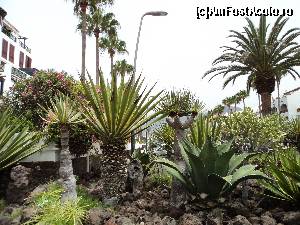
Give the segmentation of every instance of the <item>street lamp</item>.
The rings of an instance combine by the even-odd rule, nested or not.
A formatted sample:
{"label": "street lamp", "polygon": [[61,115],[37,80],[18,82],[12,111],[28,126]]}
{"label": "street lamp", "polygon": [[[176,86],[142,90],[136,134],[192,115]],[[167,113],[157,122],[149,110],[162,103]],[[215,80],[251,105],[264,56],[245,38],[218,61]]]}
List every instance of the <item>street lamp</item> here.
{"label": "street lamp", "polygon": [[133,81],[135,81],[136,65],[138,49],[140,36],[141,30],[143,19],[144,17],[148,15],[155,16],[164,16],[168,15],[168,13],[164,11],[149,11],[151,12],[147,12],[143,14],[140,20],[139,30],[138,32],[136,44],[134,60],[134,68],[133,77]]}
{"label": "street lamp", "polygon": [[[137,55],[138,51],[139,41],[141,30],[143,19],[144,17],[149,15],[154,16],[164,16],[168,15],[168,13],[164,11],[150,11],[143,14],[140,20],[140,23],[137,37],[135,53],[134,60],[134,69],[132,78],[132,82],[136,81],[135,80],[136,67]],[[131,139],[131,153],[133,153],[135,149],[135,139],[134,132],[132,132]]]}

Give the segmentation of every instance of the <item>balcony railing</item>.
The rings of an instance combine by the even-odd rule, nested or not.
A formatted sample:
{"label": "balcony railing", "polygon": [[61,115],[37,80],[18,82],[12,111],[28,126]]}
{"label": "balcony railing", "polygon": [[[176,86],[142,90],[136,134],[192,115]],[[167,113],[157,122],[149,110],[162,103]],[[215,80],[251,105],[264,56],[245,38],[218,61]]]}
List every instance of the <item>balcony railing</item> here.
{"label": "balcony railing", "polygon": [[11,72],[11,80],[15,82],[23,79],[26,79],[28,75],[24,72],[14,67],[12,67]]}
{"label": "balcony railing", "polygon": [[31,50],[28,46],[24,45],[25,44],[21,41],[19,41],[21,47],[28,51],[30,54],[31,52]]}

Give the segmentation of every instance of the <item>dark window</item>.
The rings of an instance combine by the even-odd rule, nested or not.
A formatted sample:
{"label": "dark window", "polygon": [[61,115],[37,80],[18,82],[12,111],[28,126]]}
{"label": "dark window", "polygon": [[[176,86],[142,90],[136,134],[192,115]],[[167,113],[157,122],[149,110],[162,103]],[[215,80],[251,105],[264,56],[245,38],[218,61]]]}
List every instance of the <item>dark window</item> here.
{"label": "dark window", "polygon": [[20,51],[19,60],[19,67],[22,68],[23,68],[24,62],[24,53]]}
{"label": "dark window", "polygon": [[2,57],[6,59],[7,59],[8,47],[8,42],[7,41],[3,39],[2,44]]}
{"label": "dark window", "polygon": [[14,63],[14,55],[15,45],[14,47],[11,43],[10,45],[9,52],[9,61],[13,63]]}
{"label": "dark window", "polygon": [[26,68],[31,68],[31,64],[32,60],[30,57],[26,56],[25,67]]}

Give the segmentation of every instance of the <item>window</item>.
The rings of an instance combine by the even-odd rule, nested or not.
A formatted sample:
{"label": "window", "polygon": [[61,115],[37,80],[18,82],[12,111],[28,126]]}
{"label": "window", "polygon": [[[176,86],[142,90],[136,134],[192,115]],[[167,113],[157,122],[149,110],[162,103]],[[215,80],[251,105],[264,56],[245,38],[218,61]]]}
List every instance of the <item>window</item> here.
{"label": "window", "polygon": [[11,43],[10,45],[9,52],[9,61],[13,63],[14,63],[14,55],[15,45],[14,47]]}
{"label": "window", "polygon": [[8,47],[8,42],[4,39],[3,38],[2,45],[2,57],[6,59],[7,59]]}
{"label": "window", "polygon": [[30,57],[26,56],[25,67],[26,68],[31,68],[31,64],[32,60]]}
{"label": "window", "polygon": [[22,68],[23,68],[24,62],[24,53],[20,51],[19,60],[19,67]]}

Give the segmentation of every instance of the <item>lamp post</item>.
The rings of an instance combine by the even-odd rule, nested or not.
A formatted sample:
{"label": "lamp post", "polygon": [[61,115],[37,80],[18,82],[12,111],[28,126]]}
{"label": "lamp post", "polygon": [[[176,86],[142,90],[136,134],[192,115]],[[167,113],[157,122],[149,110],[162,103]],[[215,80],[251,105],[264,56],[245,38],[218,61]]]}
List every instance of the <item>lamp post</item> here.
{"label": "lamp post", "polygon": [[[140,20],[139,28],[137,38],[135,51],[134,62],[134,69],[132,77],[132,82],[134,83],[135,81],[136,65],[138,49],[140,36],[142,25],[142,24],[144,17],[149,15],[152,16],[164,16],[168,15],[168,13],[164,11],[150,11],[143,14]],[[132,132],[131,139],[131,153],[133,153],[135,149],[135,139],[134,132]]]}

